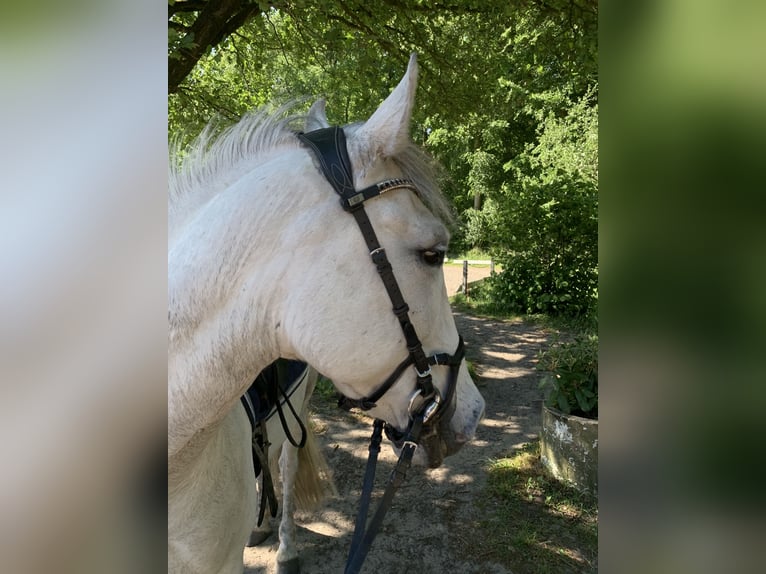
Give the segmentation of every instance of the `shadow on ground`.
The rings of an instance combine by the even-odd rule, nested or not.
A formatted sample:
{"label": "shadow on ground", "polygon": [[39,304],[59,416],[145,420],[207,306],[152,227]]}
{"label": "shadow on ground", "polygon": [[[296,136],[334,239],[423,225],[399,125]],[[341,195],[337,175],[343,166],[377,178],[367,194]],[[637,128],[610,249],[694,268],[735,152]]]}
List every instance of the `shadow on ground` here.
{"label": "shadow on ground", "polygon": [[[482,560],[465,542],[465,528],[479,519],[476,501],[486,483],[487,461],[501,456],[538,437],[541,422],[540,411],[542,401],[535,364],[535,357],[547,340],[544,331],[521,322],[498,321],[461,314],[455,314],[456,323],[466,342],[466,357],[473,363],[478,377],[476,382],[486,401],[486,413],[474,440],[437,469],[412,468],[398,493],[367,558],[363,572],[382,574],[440,574],[448,571],[466,574],[506,574],[510,572],[504,565]],[[298,515],[298,540],[301,556],[301,571],[306,574],[343,572],[358,504],[371,427],[369,421],[330,407],[326,399],[315,397],[316,423],[324,431],[318,436],[335,477],[338,495],[317,511]],[[274,572],[277,542],[275,533],[261,547],[245,550],[246,574],[270,574]],[[391,447],[384,446],[379,459],[373,505],[381,494],[396,459]]]}

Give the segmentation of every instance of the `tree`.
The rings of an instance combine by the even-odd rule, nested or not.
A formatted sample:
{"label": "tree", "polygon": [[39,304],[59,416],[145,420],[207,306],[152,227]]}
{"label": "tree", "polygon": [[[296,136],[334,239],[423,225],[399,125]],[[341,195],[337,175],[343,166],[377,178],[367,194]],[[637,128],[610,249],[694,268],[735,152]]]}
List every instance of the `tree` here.
{"label": "tree", "polygon": [[[312,97],[327,97],[329,121],[342,124],[368,116],[398,82],[411,52],[418,51],[421,70],[417,106],[413,114],[413,136],[447,169],[441,186],[454,204],[460,226],[453,233],[452,250],[479,247],[495,254],[518,274],[501,274],[495,281],[495,294],[517,310],[529,309],[571,313],[590,305],[591,295],[587,304],[565,305],[566,289],[588,292],[596,269],[589,263],[561,256],[558,261],[577,275],[564,280],[544,280],[536,271],[554,250],[551,236],[573,222],[569,216],[595,221],[595,185],[562,168],[571,149],[562,133],[573,134],[572,117],[597,109],[597,2],[593,0],[384,0],[375,4],[356,0],[250,2],[230,0],[211,0],[179,0],[169,6],[170,66],[169,131],[187,141],[213,117],[224,123],[233,122],[250,109],[269,103],[283,104],[300,96],[293,109],[307,108]],[[511,297],[522,272],[536,280],[525,287],[537,289],[520,299]],[[589,230],[578,244],[579,253],[596,254],[595,237]],[[559,234],[558,243],[579,240]]]}
{"label": "tree", "polygon": [[513,177],[502,184],[506,200],[493,205],[495,232],[503,237],[502,248],[495,251],[504,271],[492,280],[494,295],[504,307],[523,313],[545,313],[577,316],[595,311],[598,274],[597,246],[598,242],[598,106],[594,103],[595,87],[582,98],[572,103],[565,117],[549,115],[541,125],[538,143],[530,146],[507,166]]}
{"label": "tree", "polygon": [[253,15],[260,11],[259,3],[249,0],[169,0],[168,7],[169,57],[168,74],[168,92],[173,93],[192,70],[201,57],[246,23]]}
{"label": "tree", "polygon": [[[449,1],[427,0],[389,0],[379,3],[371,3],[360,0],[334,0],[316,3],[303,0],[168,0],[169,68],[168,93],[175,93],[180,85],[201,59],[242,28],[256,16],[278,12],[289,15],[297,23],[296,29],[303,41],[310,43],[314,51],[320,50],[328,39],[327,28],[333,30],[331,36],[350,33],[360,35],[374,43],[377,50],[393,55],[402,50],[417,49],[439,62],[440,51],[430,47],[436,27],[452,26],[451,18],[462,15],[487,16],[509,16],[532,5],[544,14],[566,15],[571,21],[593,19],[597,14],[598,0],[546,0],[509,2],[500,0]],[[254,34],[248,38],[252,43],[267,40]],[[477,42],[483,35],[477,35],[470,40]],[[465,38],[456,38],[460,44],[465,44]]]}

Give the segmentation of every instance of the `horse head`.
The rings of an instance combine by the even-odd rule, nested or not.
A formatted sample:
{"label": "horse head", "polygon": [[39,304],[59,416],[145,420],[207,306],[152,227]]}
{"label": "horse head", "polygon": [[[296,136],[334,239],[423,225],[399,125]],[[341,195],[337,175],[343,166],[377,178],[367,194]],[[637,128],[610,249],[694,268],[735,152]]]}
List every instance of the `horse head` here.
{"label": "horse head", "polygon": [[[326,117],[322,100],[311,107],[306,123],[307,153],[303,161],[293,165],[290,180],[307,200],[285,219],[281,235],[284,248],[299,264],[289,282],[278,327],[280,354],[305,360],[331,379],[350,405],[362,407],[373,416],[386,422],[388,435],[399,448],[412,432],[413,420],[420,417],[423,427],[414,461],[435,467],[472,437],[484,412],[484,402],[469,374],[462,356],[462,343],[454,322],[441,269],[450,233],[441,218],[448,211],[424,157],[408,136],[417,82],[417,66],[414,54],[402,81],[366,122],[332,130]],[[342,203],[353,214],[358,202],[364,204],[365,222],[338,205],[338,195],[348,192]],[[336,146],[323,158],[321,147]],[[390,262],[390,277],[383,271]]]}

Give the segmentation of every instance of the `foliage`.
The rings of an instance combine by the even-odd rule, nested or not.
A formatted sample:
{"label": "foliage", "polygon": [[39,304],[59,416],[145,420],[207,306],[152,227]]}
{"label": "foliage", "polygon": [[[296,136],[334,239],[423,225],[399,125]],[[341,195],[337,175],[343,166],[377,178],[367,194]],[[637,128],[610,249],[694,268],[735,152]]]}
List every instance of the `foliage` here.
{"label": "foliage", "polygon": [[453,232],[450,253],[479,249],[491,253],[504,269],[491,281],[497,308],[509,313],[579,316],[595,311],[597,287],[597,37],[598,3],[594,0],[436,2],[431,0],[393,0],[376,4],[354,0],[320,2],[228,0],[231,10],[251,15],[233,31],[234,18],[226,21],[219,42],[199,46],[208,0],[178,0],[169,11],[169,66],[189,57],[199,58],[169,98],[169,129],[172,138],[187,142],[212,118],[222,123],[234,122],[248,110],[269,103],[282,104],[298,97],[297,110],[306,109],[313,98],[327,97],[329,121],[344,124],[368,116],[398,82],[411,52],[419,53],[420,77],[412,134],[446,169],[442,188],[453,203],[459,225]]}
{"label": "foliage", "polygon": [[330,401],[334,403],[336,402],[339,395],[331,380],[322,375],[319,375],[315,388],[314,394],[320,397],[324,400]]}
{"label": "foliage", "polygon": [[598,539],[598,507],[596,497],[582,493],[548,476],[540,462],[539,441],[526,445],[505,457],[492,461],[488,469],[487,486],[478,503],[481,520],[467,529],[469,539],[466,545],[466,552],[474,552],[485,561],[489,558],[513,571],[534,574],[557,574],[561,572],[588,574],[597,571]]}
{"label": "foliage", "polygon": [[[487,251],[477,248],[471,248],[471,249],[464,251],[450,249],[452,254],[449,258],[448,264],[457,264],[462,265],[462,260],[466,259],[471,260],[482,260],[489,261],[491,258],[491,254]],[[477,266],[483,266],[478,264],[477,264]],[[451,261],[456,260],[458,261]]]}
{"label": "foliage", "polygon": [[579,334],[573,341],[557,342],[539,355],[538,369],[547,371],[541,382],[540,386],[549,390],[546,402],[549,407],[555,408],[565,413],[591,418],[598,418],[598,335]]}
{"label": "foliage", "polygon": [[483,316],[501,319],[517,319],[521,315],[518,313],[510,312],[498,303],[489,287],[490,278],[486,278],[474,283],[469,283],[469,299],[463,293],[458,293],[450,297],[451,306],[456,310],[469,313],[476,316]]}
{"label": "foliage", "polygon": [[598,106],[590,103],[595,94],[593,90],[571,106],[564,117],[548,116],[541,126],[539,141],[506,165],[512,176],[503,186],[504,201],[493,202],[486,206],[487,218],[497,223],[493,232],[504,240],[495,249],[495,257],[503,265],[503,272],[491,280],[494,296],[502,306],[520,313],[543,313],[574,316],[592,314],[597,302],[598,261],[597,120]]}

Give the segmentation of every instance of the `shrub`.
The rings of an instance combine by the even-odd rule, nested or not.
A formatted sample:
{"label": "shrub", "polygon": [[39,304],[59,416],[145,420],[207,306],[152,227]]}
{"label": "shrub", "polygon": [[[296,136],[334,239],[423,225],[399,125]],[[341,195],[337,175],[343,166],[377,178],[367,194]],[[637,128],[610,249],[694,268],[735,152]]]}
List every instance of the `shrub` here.
{"label": "shrub", "polygon": [[596,270],[586,268],[593,263],[574,252],[546,260],[534,252],[525,252],[507,258],[503,257],[498,258],[504,270],[488,280],[488,286],[492,297],[499,306],[509,311],[524,314],[546,314],[554,316],[578,317],[593,314],[596,307],[597,283],[598,279]]}
{"label": "shrub", "polygon": [[487,201],[481,213],[467,213],[466,238],[475,242],[481,240],[491,245],[494,257],[504,270],[491,281],[495,299],[510,311],[528,314],[540,313],[573,317],[594,312],[596,306],[598,282],[598,107],[595,103],[595,91],[572,104],[565,118],[551,114],[542,124],[537,144],[529,146],[505,165],[507,176],[499,191],[500,199]]}
{"label": "shrub", "polygon": [[565,413],[590,418],[598,418],[598,335],[580,334],[572,341],[554,343],[550,348],[539,355],[538,369],[547,371],[540,384],[548,393],[546,404]]}

